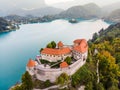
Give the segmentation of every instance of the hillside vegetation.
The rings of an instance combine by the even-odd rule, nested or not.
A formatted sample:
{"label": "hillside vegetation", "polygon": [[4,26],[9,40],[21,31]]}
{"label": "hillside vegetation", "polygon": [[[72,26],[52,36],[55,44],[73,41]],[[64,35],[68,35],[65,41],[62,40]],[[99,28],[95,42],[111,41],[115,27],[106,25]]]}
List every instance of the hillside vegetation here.
{"label": "hillside vegetation", "polygon": [[92,40],[90,40],[88,41],[89,45],[89,49],[87,63],[75,73],[72,77],[72,84],[75,88],[76,87],[80,85],[85,85],[85,90],[119,90],[120,86],[120,23],[117,24],[109,26],[106,30],[101,29],[99,32],[94,34]]}

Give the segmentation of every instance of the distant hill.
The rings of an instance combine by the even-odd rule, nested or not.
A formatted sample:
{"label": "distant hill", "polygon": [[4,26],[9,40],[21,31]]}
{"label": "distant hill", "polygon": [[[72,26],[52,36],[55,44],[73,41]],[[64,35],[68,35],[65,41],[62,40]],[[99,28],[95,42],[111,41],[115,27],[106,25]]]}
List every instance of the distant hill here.
{"label": "distant hill", "polygon": [[2,1],[0,1],[0,11],[4,11],[2,13],[0,12],[0,15],[3,15],[2,13],[4,13],[4,15],[9,15],[9,14],[17,14],[18,13],[18,14],[23,14],[25,10],[33,10],[33,9],[44,8],[44,7],[47,7],[46,3],[45,3],[45,0],[17,0],[17,1],[16,0],[2,0]]}
{"label": "distant hill", "polygon": [[105,20],[113,22],[120,22],[120,9],[119,9],[112,11],[106,18],[105,16]]}
{"label": "distant hill", "polygon": [[10,15],[3,17],[6,19],[13,20],[22,19],[20,20],[25,19],[25,17],[13,14],[11,15]]}
{"label": "distant hill", "polygon": [[10,15],[3,17],[7,20],[18,24],[25,24],[32,23],[36,23],[49,22],[53,20],[58,19],[52,15],[46,15],[42,17],[33,16],[31,15],[21,16],[13,14],[14,15]]}
{"label": "distant hill", "polygon": [[18,8],[11,10],[10,10],[7,12],[5,12],[6,16],[9,15],[13,14],[23,16],[29,15],[41,17],[47,15],[54,15],[59,13],[63,11],[64,10],[52,7],[48,7],[47,5],[47,7],[36,9],[28,9],[22,8]]}
{"label": "distant hill", "polygon": [[[5,12],[4,13],[1,9],[0,12],[1,12],[0,15],[19,15],[16,17],[17,16],[8,17],[9,19],[11,18],[13,19],[11,20],[16,19],[15,21],[18,21],[19,19],[20,22],[24,20],[24,24],[26,21],[31,22],[41,22],[50,21],[60,18],[60,19],[63,18],[79,18],[88,19],[97,18],[102,19],[100,18],[107,20],[107,21],[118,22],[120,21],[119,19],[120,15],[119,12],[120,6],[119,8],[120,4],[120,3],[116,3],[109,5],[105,6],[101,8],[95,4],[94,3],[90,3],[88,4],[75,6],[71,7],[66,10],[64,10],[57,8],[46,6],[48,5],[42,5],[46,7],[36,9],[20,8],[10,9],[9,11]],[[28,18],[28,16],[26,18],[26,15],[28,15],[33,16]],[[30,19],[31,17],[32,21]],[[71,3],[73,2],[68,2]],[[18,17],[19,16],[21,17]]]}
{"label": "distant hill", "polygon": [[64,10],[52,7],[46,7],[44,8],[43,8],[32,10],[26,12],[26,15],[41,16],[50,15],[53,15],[58,14]]}
{"label": "distant hill", "polygon": [[11,30],[15,30],[17,27],[13,25],[11,24],[13,23],[9,22],[3,18],[1,16],[0,18],[0,32],[3,32]]}
{"label": "distant hill", "polygon": [[61,12],[58,16],[58,17],[65,18],[83,18],[87,19],[100,17],[101,13],[101,8],[97,6],[97,5],[93,3],[88,3],[90,4],[87,4],[83,6],[75,6],[70,8],[65,11]]}
{"label": "distant hill", "polygon": [[109,14],[113,11],[119,9],[120,9],[120,2],[116,2],[118,3],[115,3],[102,7],[102,9],[104,13],[105,14]]}

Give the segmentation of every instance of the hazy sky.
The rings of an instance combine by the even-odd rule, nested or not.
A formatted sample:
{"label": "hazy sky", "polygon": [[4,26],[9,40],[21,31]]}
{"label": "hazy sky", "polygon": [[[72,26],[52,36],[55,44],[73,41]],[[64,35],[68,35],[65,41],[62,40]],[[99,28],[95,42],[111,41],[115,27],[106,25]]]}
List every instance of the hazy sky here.
{"label": "hazy sky", "polygon": [[52,4],[61,2],[74,1],[74,3],[78,4],[76,3],[78,3],[82,5],[83,4],[90,3],[88,2],[93,2],[101,6],[113,3],[118,2],[120,2],[120,0],[45,0],[47,4],[51,5]]}
{"label": "hazy sky", "polygon": [[50,4],[49,5],[57,3],[70,1],[75,1],[73,0],[45,0],[46,4]]}
{"label": "hazy sky", "polygon": [[103,6],[104,5],[113,3],[118,2],[120,2],[120,0],[0,0],[0,10],[3,10],[8,9],[12,7],[13,8],[29,8],[27,9],[32,8],[38,8],[46,6],[46,4],[49,5],[53,6],[58,3],[61,3],[62,5],[62,2],[66,2],[65,5],[64,4],[62,8],[64,8],[64,6],[68,6],[68,7],[72,5],[78,5],[76,4],[82,5],[88,3],[93,2],[99,5],[99,6]]}

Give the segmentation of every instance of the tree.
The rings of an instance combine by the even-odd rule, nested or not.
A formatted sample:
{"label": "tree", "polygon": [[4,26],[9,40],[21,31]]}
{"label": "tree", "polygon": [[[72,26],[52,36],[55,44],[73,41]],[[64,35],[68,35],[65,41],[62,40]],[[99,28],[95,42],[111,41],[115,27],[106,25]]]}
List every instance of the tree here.
{"label": "tree", "polygon": [[52,44],[50,43],[48,43],[46,47],[48,48],[52,48]]}
{"label": "tree", "polygon": [[55,41],[50,41],[52,42],[48,43],[46,47],[49,48],[56,48],[56,44]]}
{"label": "tree", "polygon": [[43,49],[42,47],[40,50],[40,53]]}
{"label": "tree", "polygon": [[69,57],[65,57],[67,58],[63,61],[66,61],[68,65],[69,64],[70,65],[72,60],[71,57],[67,56]]}
{"label": "tree", "polygon": [[56,79],[56,83],[62,85],[60,86],[67,84],[68,84],[69,80],[69,76],[65,73],[63,73]]}
{"label": "tree", "polygon": [[32,90],[33,88],[33,84],[31,75],[27,72],[29,71],[26,71],[22,76],[22,86],[21,84],[22,89],[27,90]]}
{"label": "tree", "polygon": [[56,48],[56,44],[55,41],[51,41],[52,48]]}
{"label": "tree", "polygon": [[118,64],[120,64],[120,52],[116,52],[118,53],[115,53],[115,57],[117,65]]}
{"label": "tree", "polygon": [[100,52],[97,57],[98,58],[100,62],[99,63],[100,78],[100,80],[104,85],[104,87],[108,88],[112,86],[112,85],[116,85],[117,82],[118,84],[118,78],[120,75],[119,67],[116,63],[115,58],[112,56],[111,55],[108,51],[104,51],[104,50]]}
{"label": "tree", "polygon": [[93,86],[92,82],[90,82],[85,86],[85,90],[93,90]]}
{"label": "tree", "polygon": [[97,90],[105,90],[103,84],[102,83],[98,83],[96,89]]}
{"label": "tree", "polygon": [[32,78],[28,72],[27,70],[22,76],[22,81],[21,85],[18,85],[11,89],[12,90],[32,90],[33,89],[33,85]]}
{"label": "tree", "polygon": [[76,73],[72,75],[72,86],[76,87],[77,85],[85,83],[83,84],[85,84],[89,83],[87,82],[93,81],[94,77],[93,73],[89,70],[87,65],[85,65],[81,67]]}
{"label": "tree", "polygon": [[92,38],[92,42],[93,42],[99,37],[97,33],[94,33]]}
{"label": "tree", "polygon": [[119,90],[118,87],[114,86],[111,86],[111,87],[106,90]]}
{"label": "tree", "polygon": [[20,87],[22,86],[17,86],[19,85],[15,86],[14,88],[11,88],[11,90],[24,90]]}

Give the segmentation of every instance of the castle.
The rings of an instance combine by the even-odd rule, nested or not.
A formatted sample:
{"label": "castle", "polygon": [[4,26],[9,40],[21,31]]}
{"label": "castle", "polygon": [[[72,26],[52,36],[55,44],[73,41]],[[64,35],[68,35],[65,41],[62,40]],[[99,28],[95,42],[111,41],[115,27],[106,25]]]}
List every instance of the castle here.
{"label": "castle", "polygon": [[[36,60],[29,59],[28,64],[27,63],[26,69],[31,75],[35,75],[37,79],[44,81],[49,80],[52,82],[56,82],[55,81],[58,76],[60,76],[60,74],[64,72],[68,74],[69,75],[73,75],[81,66],[85,64],[87,58],[88,50],[88,45],[86,40],[84,39],[77,39],[72,42],[75,44],[71,45],[64,45],[61,41],[58,43],[56,48],[45,48],[41,51],[40,56],[36,56]],[[51,62],[55,62],[59,64],[59,67],[57,68],[51,68],[51,66],[50,65],[46,63],[47,64],[43,64],[42,65],[41,60],[45,60]],[[64,61],[66,58],[67,57],[72,57],[72,62],[69,66],[68,63]],[[60,63],[58,62],[59,60],[60,62]]]}

